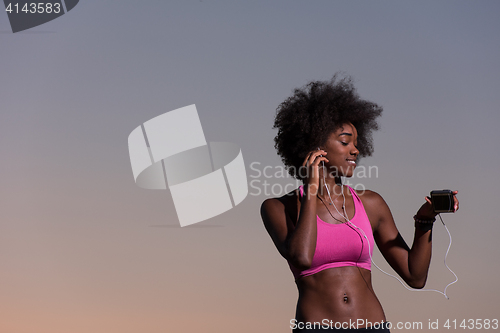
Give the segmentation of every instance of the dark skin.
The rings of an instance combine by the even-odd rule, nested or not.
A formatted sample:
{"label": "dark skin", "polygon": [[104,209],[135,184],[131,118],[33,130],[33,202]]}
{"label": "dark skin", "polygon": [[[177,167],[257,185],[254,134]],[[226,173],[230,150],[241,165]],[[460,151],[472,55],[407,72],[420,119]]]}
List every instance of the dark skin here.
{"label": "dark skin", "polygon": [[[334,206],[342,213],[343,198],[342,191],[345,196],[345,211],[349,220],[355,215],[354,202],[351,193],[346,187],[342,187],[339,176],[352,177],[358,154],[356,128],[348,122],[332,133],[319,150],[310,151],[304,160],[303,167],[307,168],[307,177],[304,183],[304,195],[301,199],[297,190],[282,197],[265,200],[261,208],[261,215],[266,228],[281,255],[293,265],[301,270],[309,269],[316,249],[317,217],[328,223],[346,223],[345,218],[330,204],[330,198],[324,188],[328,186]],[[325,319],[335,322],[347,322],[361,318],[371,322],[386,321],[383,309],[373,290],[371,280],[371,271],[355,266],[346,266],[322,270],[315,274],[296,279],[299,295],[295,319],[300,322],[320,322]],[[374,191],[356,192],[361,200],[370,222],[376,244],[386,260],[397,273],[412,288],[423,288],[426,282],[431,257],[432,241],[432,230],[421,230],[416,228],[411,249],[406,243],[398,231],[389,208],[381,196]],[[427,220],[435,217],[429,198],[425,198],[425,202],[416,213],[418,219]],[[459,203],[455,195],[454,211],[458,210]],[[322,179],[325,170],[325,180]]]}

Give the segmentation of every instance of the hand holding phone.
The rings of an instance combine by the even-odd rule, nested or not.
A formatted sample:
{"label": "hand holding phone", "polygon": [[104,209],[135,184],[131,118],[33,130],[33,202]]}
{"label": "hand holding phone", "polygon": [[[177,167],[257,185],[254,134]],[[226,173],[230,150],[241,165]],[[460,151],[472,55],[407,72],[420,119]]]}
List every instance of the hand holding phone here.
{"label": "hand holding phone", "polygon": [[434,213],[446,213],[455,211],[455,205],[454,192],[450,190],[434,190],[430,192],[432,206]]}

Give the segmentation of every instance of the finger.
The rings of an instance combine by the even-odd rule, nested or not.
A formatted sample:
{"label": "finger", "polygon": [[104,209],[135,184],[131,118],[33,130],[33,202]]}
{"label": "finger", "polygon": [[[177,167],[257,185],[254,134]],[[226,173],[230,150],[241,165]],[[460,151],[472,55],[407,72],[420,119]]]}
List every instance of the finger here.
{"label": "finger", "polygon": [[429,197],[426,196],[425,199],[429,204],[433,204],[432,203]]}
{"label": "finger", "polygon": [[309,152],[306,156],[303,163],[302,162],[302,166],[307,166],[307,164],[309,160],[310,156],[312,153],[313,152]]}
{"label": "finger", "polygon": [[318,157],[320,158],[316,158],[313,163],[312,165],[318,166],[321,161],[324,161],[329,162],[329,160],[325,157]]}
{"label": "finger", "polygon": [[327,152],[323,150],[318,150],[310,152],[310,158],[318,156],[322,155],[321,156],[328,154],[327,153]]}
{"label": "finger", "polygon": [[313,165],[315,161],[318,157],[319,155],[321,158],[323,158],[323,156],[320,156],[320,155],[325,154],[326,154],[326,152],[322,150],[320,150],[312,152],[309,158],[309,164],[312,165]]}
{"label": "finger", "polygon": [[309,153],[310,154],[318,154],[323,155],[327,153],[327,152],[321,149],[317,150],[314,150]]}
{"label": "finger", "polygon": [[310,151],[306,156],[303,163],[302,162],[302,166],[307,168],[308,167],[313,164],[314,159],[314,155],[315,151]]}

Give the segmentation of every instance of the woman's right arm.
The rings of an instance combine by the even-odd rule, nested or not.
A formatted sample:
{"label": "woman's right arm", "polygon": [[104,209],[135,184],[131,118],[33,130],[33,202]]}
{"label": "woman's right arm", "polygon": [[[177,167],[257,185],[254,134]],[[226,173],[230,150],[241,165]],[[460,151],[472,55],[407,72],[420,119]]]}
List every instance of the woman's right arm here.
{"label": "woman's right arm", "polygon": [[319,186],[319,164],[322,160],[329,161],[320,154],[326,155],[325,151],[319,150],[310,152],[304,161],[303,166],[307,168],[307,176],[304,186],[304,194],[301,201],[299,217],[295,225],[286,212],[284,203],[276,198],[266,199],[261,206],[261,215],[265,226],[274,243],[281,255],[297,268],[302,270],[310,268],[316,247],[316,240],[317,228],[316,219],[317,193]]}

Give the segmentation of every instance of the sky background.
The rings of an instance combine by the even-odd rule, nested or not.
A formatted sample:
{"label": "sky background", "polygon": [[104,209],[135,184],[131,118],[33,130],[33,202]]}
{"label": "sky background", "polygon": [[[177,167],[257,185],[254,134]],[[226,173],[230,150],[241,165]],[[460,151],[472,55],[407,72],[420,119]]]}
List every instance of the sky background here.
{"label": "sky background", "polygon": [[[379,192],[389,204],[400,232],[409,244],[413,237],[413,216],[432,189],[459,189],[460,209],[457,214],[442,214],[454,238],[447,262],[461,280],[448,288],[449,300],[437,293],[407,291],[395,280],[373,269],[373,286],[391,322],[421,321],[426,329],[430,320],[500,319],[499,248],[498,187],[500,103],[500,1],[178,1],[82,0],[73,10],[52,22],[13,35],[5,11],[0,18],[0,333],[273,332],[290,332],[289,322],[294,316],[297,294],[294,278],[264,229],[259,212],[261,201],[284,193],[270,193],[265,184],[293,184],[292,179],[258,176],[264,165],[279,170],[282,165],[272,145],[276,132],[272,127],[276,107],[297,88],[312,80],[326,80],[339,70],[352,76],[361,96],[384,106],[373,156],[362,161],[361,166],[376,166],[379,174],[351,179],[351,183]],[[256,186],[241,204],[226,213],[190,227],[180,228],[169,191],[141,190],[133,181],[126,138],[134,128],[157,115],[195,103],[208,141],[234,142],[241,147],[249,179]],[[434,250],[427,287],[441,290],[454,279],[442,263],[449,239],[440,223],[434,227]],[[373,260],[383,268],[390,270],[376,248]]]}

